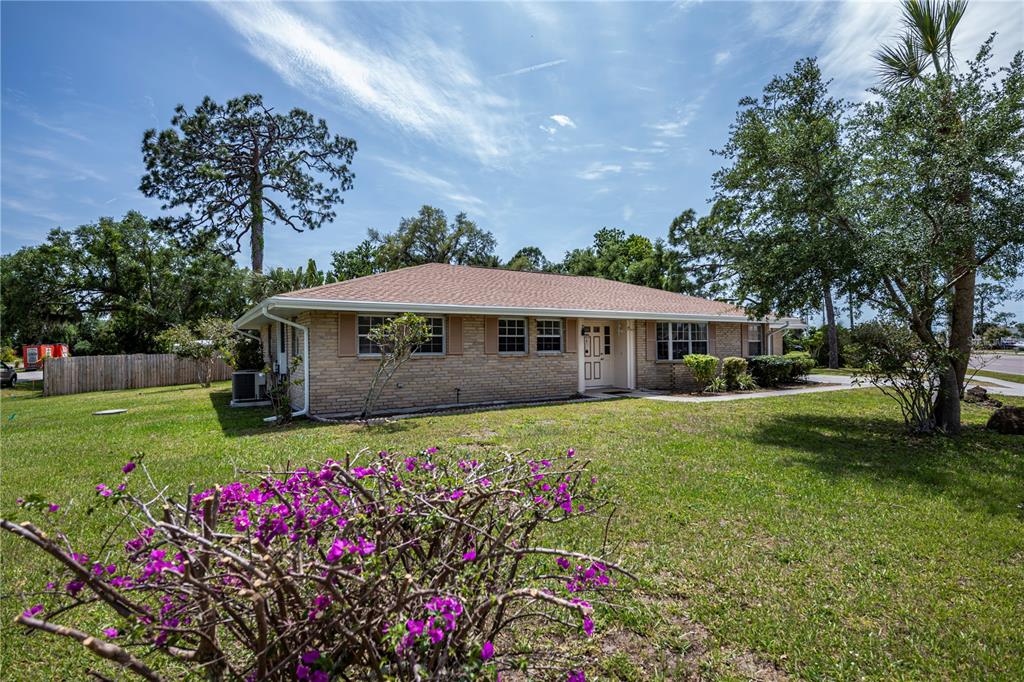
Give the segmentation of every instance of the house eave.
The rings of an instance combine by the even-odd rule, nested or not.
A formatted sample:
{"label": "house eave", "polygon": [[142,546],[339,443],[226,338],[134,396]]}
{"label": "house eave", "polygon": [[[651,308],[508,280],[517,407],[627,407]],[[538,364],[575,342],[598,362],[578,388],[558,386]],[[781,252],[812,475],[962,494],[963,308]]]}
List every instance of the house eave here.
{"label": "house eave", "polygon": [[452,304],[434,304],[380,301],[352,301],[279,296],[274,296],[253,307],[234,322],[234,326],[239,329],[261,324],[262,310],[269,305],[277,309],[378,313],[397,313],[408,312],[421,314],[479,315],[572,317],[585,318],[714,322],[736,322],[755,321],[777,323],[779,320],[754,320],[742,315],[715,315],[703,313],[673,313],[642,311],[596,310],[561,308],[487,306]]}

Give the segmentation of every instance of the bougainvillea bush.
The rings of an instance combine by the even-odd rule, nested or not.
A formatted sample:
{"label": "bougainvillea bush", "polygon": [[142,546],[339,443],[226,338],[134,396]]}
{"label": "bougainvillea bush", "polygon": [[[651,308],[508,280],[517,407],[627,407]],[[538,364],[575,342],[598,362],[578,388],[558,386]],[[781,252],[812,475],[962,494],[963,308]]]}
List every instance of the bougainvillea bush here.
{"label": "bougainvillea bush", "polygon": [[[110,542],[91,551],[75,545],[74,530],[62,527],[64,512],[56,502],[34,497],[21,501],[27,515],[40,514],[45,530],[30,521],[0,524],[55,558],[59,567],[40,598],[31,598],[17,621],[26,627],[78,640],[92,652],[148,680],[161,680],[159,654],[207,679],[282,680],[448,680],[495,679],[512,669],[532,679],[584,680],[580,667],[543,646],[553,638],[511,636],[534,628],[586,637],[594,631],[593,610],[627,573],[605,558],[535,545],[544,528],[578,517],[602,513],[604,503],[595,496],[596,482],[572,450],[547,460],[512,453],[484,461],[448,459],[432,448],[412,455],[382,452],[290,470],[246,474],[242,480],[175,498],[154,484],[144,466],[130,461],[113,481],[96,485],[97,513],[111,515]],[[85,632],[75,627],[80,608],[98,604],[108,611],[112,625],[101,632]]]}

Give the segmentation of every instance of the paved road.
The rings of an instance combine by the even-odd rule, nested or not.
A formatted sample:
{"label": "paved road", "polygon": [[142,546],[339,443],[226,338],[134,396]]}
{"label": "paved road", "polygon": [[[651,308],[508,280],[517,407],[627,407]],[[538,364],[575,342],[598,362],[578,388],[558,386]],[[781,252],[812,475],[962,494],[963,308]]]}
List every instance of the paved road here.
{"label": "paved road", "polygon": [[976,369],[1024,375],[1024,354],[1015,354],[1009,352],[1005,353],[973,353],[970,360],[970,366]]}

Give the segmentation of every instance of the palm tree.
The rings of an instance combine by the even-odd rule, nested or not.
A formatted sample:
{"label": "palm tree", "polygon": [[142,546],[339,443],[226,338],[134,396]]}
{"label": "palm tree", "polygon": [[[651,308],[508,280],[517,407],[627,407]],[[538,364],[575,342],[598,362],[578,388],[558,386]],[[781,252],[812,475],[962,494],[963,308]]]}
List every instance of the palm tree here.
{"label": "palm tree", "polygon": [[876,52],[875,56],[879,63],[879,73],[885,86],[892,88],[904,87],[920,81],[932,66],[937,75],[948,75],[955,66],[952,48],[953,35],[967,8],[967,0],[905,0],[903,4],[903,33],[896,44],[884,46]]}
{"label": "palm tree", "polygon": [[[955,64],[952,46],[954,33],[967,10],[967,0],[904,0],[902,22],[903,32],[897,43],[883,47],[875,53],[883,86],[894,90],[921,84],[928,76],[930,67],[938,79],[949,124],[936,131],[939,136],[955,135],[962,122],[953,102],[953,81],[951,77]],[[963,395],[973,336],[974,305],[977,268],[976,247],[972,244],[964,247],[958,258],[959,263],[950,274],[954,285],[950,310],[948,347],[951,352],[950,371],[943,379],[933,408],[937,424],[949,433],[960,433],[959,402]],[[961,206],[970,212],[971,198],[970,181],[968,177],[950,187],[950,203]]]}

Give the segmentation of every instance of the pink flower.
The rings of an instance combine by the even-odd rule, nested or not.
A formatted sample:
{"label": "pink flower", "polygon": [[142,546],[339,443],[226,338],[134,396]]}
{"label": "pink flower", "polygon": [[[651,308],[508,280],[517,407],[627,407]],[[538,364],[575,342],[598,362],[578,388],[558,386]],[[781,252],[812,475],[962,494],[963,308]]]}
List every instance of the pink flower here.
{"label": "pink flower", "polygon": [[463,561],[470,562],[475,560],[477,555],[475,549],[471,549],[462,555]]}
{"label": "pink flower", "polygon": [[56,504],[50,504],[49,507],[49,512],[52,513],[56,512],[60,509],[60,505]]}
{"label": "pink flower", "polygon": [[136,464],[132,461],[128,461],[122,468],[123,473],[127,474],[132,472],[136,468]]}
{"label": "pink flower", "polygon": [[308,665],[313,665],[320,657],[320,652],[317,650],[310,650],[301,655],[301,659],[302,663]]}
{"label": "pink flower", "polygon": [[481,652],[481,656],[482,660],[488,660],[493,657],[494,653],[494,649],[493,645],[491,641],[484,642]]}
{"label": "pink flower", "polygon": [[465,492],[460,489],[458,489],[451,493],[450,498],[452,500],[457,500],[464,496]]}
{"label": "pink flower", "polygon": [[22,615],[26,617],[33,617],[44,609],[43,604],[37,604],[24,611]]}
{"label": "pink flower", "polygon": [[569,448],[567,451],[567,457],[571,458],[575,456],[576,453],[574,448]]}
{"label": "pink flower", "polygon": [[110,627],[103,630],[104,635],[109,639],[113,639],[119,637],[119,632],[116,628]]}

